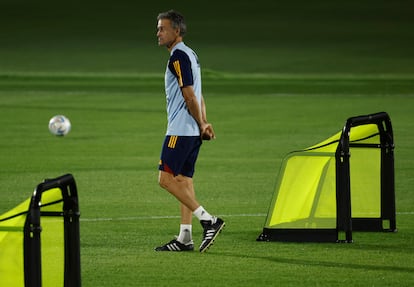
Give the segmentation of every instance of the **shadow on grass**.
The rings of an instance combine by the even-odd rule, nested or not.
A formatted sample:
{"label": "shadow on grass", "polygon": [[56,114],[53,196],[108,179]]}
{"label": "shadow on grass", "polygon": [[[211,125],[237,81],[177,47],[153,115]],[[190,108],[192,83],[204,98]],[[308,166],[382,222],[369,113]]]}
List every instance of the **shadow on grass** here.
{"label": "shadow on grass", "polygon": [[[243,253],[243,251],[237,252],[238,251],[233,252],[229,250],[217,253],[213,252],[209,253],[209,255],[226,257],[230,258],[260,260],[275,263],[302,266],[327,267],[334,268],[342,268],[356,270],[374,271],[395,272],[409,273],[414,274],[414,267],[410,266],[408,262],[401,262],[401,265],[408,265],[408,266],[398,266],[386,265],[386,259],[384,265],[376,264],[351,263],[347,262],[331,261],[324,261],[316,259],[287,258],[272,254],[271,252],[273,244],[282,244],[278,247],[285,247],[291,245],[296,248],[300,245],[307,246],[314,252],[313,246],[316,244],[309,243],[300,244],[292,242],[259,242],[259,249],[263,251],[261,248],[268,244],[270,248],[266,254],[253,254],[250,252]],[[392,254],[405,252],[404,253],[412,254],[412,248],[410,244],[403,244],[403,242],[395,242],[395,244],[385,244],[381,245],[376,243],[354,243],[350,244],[332,243],[327,243],[317,244],[319,246],[324,246],[324,251],[339,248],[346,247],[346,249],[355,251],[362,250],[380,251],[386,258],[388,253]],[[247,242],[250,247],[253,242],[252,238],[255,238],[259,232],[255,231],[249,231],[246,237],[246,232],[242,233],[238,231],[225,230],[227,236],[237,237],[237,242],[244,246]]]}
{"label": "shadow on grass", "polygon": [[395,272],[414,273],[414,268],[410,267],[395,266],[377,265],[371,265],[348,263],[334,262],[330,262],[313,260],[286,258],[279,257],[268,255],[270,256],[247,255],[228,252],[223,252],[221,253],[211,253],[211,255],[215,255],[231,257],[242,259],[257,259],[265,261],[269,261],[275,263],[294,265],[311,266],[319,267],[342,268],[358,270],[376,271]]}

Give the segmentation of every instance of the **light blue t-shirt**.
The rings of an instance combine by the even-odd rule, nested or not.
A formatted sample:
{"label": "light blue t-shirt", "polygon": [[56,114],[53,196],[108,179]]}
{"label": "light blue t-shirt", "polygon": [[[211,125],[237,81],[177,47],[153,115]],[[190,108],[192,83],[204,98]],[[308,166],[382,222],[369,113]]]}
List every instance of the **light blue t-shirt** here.
{"label": "light blue t-shirt", "polygon": [[167,113],[168,123],[166,135],[185,136],[199,136],[200,133],[198,125],[190,113],[186,105],[181,89],[183,87],[192,86],[201,109],[201,71],[197,56],[193,50],[187,47],[182,41],[174,46],[170,53],[170,57],[165,74],[165,87],[167,107]]}

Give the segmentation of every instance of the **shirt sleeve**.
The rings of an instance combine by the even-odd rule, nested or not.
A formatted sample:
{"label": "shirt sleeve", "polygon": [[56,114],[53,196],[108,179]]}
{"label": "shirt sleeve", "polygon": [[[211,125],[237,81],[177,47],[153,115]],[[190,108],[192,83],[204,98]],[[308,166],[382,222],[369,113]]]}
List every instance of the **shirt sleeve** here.
{"label": "shirt sleeve", "polygon": [[191,66],[191,62],[188,55],[184,52],[180,50],[176,50],[171,56],[169,62],[168,67],[170,71],[174,74],[177,79],[180,88],[193,85],[193,76]]}

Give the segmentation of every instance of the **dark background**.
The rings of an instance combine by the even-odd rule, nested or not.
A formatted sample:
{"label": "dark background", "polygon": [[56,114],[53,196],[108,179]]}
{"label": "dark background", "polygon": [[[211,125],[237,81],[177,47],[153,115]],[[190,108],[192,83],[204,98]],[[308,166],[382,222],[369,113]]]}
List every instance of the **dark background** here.
{"label": "dark background", "polygon": [[0,8],[0,73],[31,72],[95,72],[118,73],[157,73],[163,71],[167,55],[163,48],[157,48],[156,35],[156,17],[159,12],[173,8],[185,14],[188,26],[188,34],[184,40],[197,51],[205,69],[234,72],[303,73],[414,73],[414,2],[401,0],[393,1],[375,0],[355,1],[305,1],[301,0],[285,1],[260,0],[256,1],[180,1],[174,2],[162,0],[150,2],[134,1],[99,1],[1,0]]}

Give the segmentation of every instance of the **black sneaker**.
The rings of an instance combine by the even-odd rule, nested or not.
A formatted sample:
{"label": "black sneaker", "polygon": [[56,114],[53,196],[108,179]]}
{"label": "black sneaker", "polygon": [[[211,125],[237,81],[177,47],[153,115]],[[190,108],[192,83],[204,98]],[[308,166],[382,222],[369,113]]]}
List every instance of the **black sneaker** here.
{"label": "black sneaker", "polygon": [[156,246],[155,251],[193,251],[194,249],[193,241],[191,241],[188,243],[184,244],[180,242],[175,239],[173,239],[168,243],[162,246],[157,247]]}
{"label": "black sneaker", "polygon": [[215,219],[215,224],[210,221],[203,221],[205,220],[200,221],[201,224],[204,230],[203,235],[203,239],[199,249],[200,252],[203,252],[207,250],[214,242],[214,241],[220,232],[221,232],[225,225],[225,223],[222,219],[214,217],[213,219]]}

